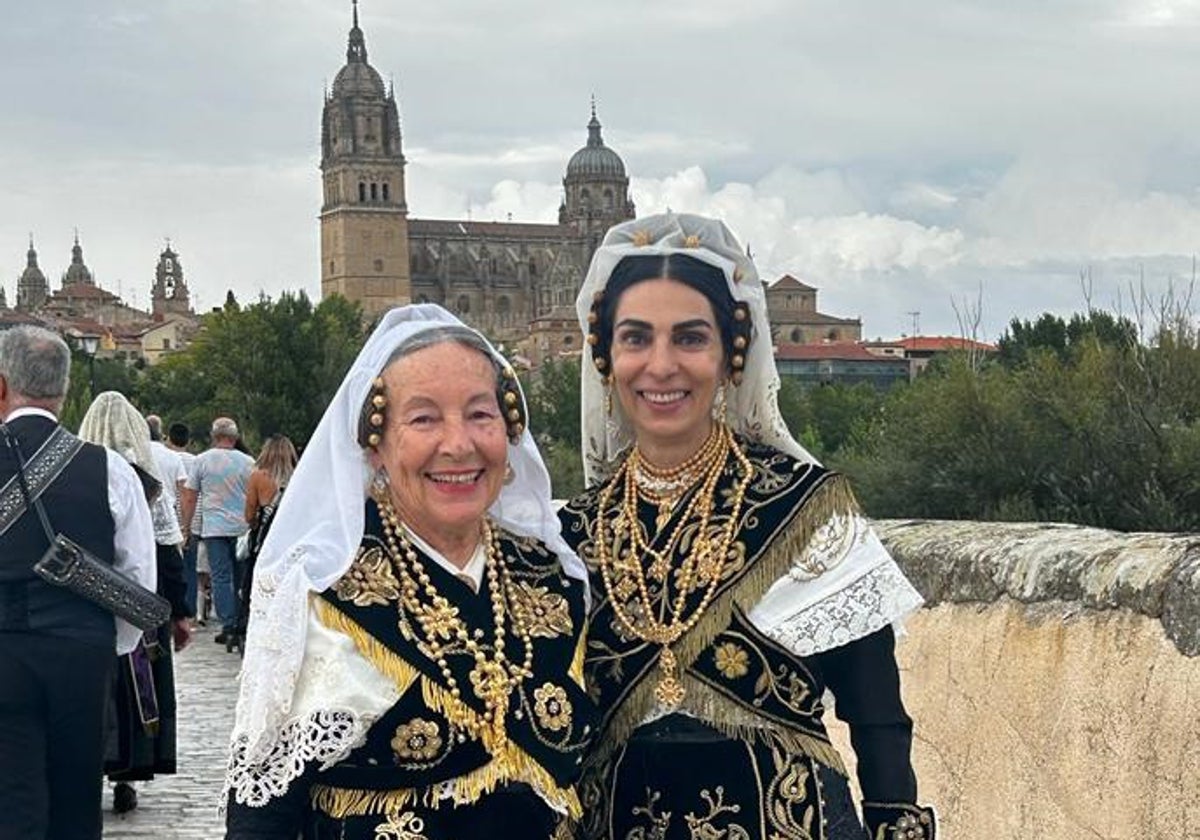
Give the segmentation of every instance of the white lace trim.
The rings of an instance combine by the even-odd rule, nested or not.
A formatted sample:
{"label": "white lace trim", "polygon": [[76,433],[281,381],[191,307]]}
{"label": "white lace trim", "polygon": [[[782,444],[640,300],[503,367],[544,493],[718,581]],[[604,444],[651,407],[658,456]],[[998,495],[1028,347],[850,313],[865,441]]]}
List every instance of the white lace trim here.
{"label": "white lace trim", "polygon": [[225,784],[226,791],[232,791],[237,803],[259,808],[273,798],[282,796],[294,780],[300,776],[308,763],[317,763],[323,770],[339,761],[364,742],[368,731],[374,720],[347,709],[322,709],[304,717],[290,720],[281,728],[266,755],[258,758],[251,756],[249,737],[244,735],[233,740]]}
{"label": "white lace trim", "polygon": [[869,635],[900,619],[921,606],[923,600],[891,558],[877,565],[851,583],[768,628],[756,623],[763,632],[799,656],[807,656],[844,645]]}

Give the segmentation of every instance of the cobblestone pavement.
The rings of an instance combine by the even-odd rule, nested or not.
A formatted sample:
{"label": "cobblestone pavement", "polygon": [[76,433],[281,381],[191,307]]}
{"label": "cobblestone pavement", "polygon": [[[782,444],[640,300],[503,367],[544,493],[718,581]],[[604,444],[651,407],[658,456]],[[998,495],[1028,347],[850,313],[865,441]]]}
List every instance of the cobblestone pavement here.
{"label": "cobblestone pavement", "polygon": [[160,776],[151,782],[137,784],[139,803],[137,810],[118,816],[111,812],[111,786],[106,784],[103,838],[107,840],[158,838],[162,840],[221,840],[224,827],[216,812],[225,767],[228,741],[236,698],[236,677],[241,658],[213,642],[215,631],[211,626],[199,629],[191,645],[175,658],[175,671],[179,711],[178,748],[178,775]]}

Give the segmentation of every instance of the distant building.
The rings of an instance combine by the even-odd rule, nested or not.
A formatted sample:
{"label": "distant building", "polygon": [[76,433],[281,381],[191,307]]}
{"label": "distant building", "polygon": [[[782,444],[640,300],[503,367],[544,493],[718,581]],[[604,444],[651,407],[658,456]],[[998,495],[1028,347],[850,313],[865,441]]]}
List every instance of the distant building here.
{"label": "distant building", "polygon": [[77,343],[87,335],[98,339],[97,357],[118,359],[129,363],[142,362],[154,364],[165,354],[184,347],[199,328],[199,321],[192,311],[178,256],[168,245],[159,256],[151,292],[152,312],[145,312],[127,304],[117,295],[100,286],[84,260],[83,249],[76,233],[68,267],[62,274],[60,288],[52,292],[38,262],[38,256],[31,236],[26,268],[17,281],[17,307],[10,311],[4,304],[4,290],[0,287],[0,328],[18,323],[32,323],[56,330]]}
{"label": "distant building", "polygon": [[985,355],[998,353],[998,348],[994,345],[959,337],[939,336],[910,336],[891,341],[877,340],[862,343],[863,348],[874,355],[881,357],[896,358],[904,358],[910,362],[912,377],[922,372],[933,358],[953,352],[972,352]]}
{"label": "distant building", "polygon": [[903,358],[881,356],[871,353],[862,345],[852,342],[829,342],[804,344],[782,343],[775,346],[775,359],[780,376],[795,380],[805,389],[824,385],[839,384],[847,385],[868,384],[882,392],[910,379],[910,363]]}
{"label": "distant building", "polygon": [[767,307],[771,324],[773,341],[777,343],[803,344],[817,342],[853,342],[861,340],[862,328],[861,319],[842,318],[820,313],[817,304],[817,289],[788,274],[768,285],[766,292]]}
{"label": "distant building", "polygon": [[572,305],[592,254],[609,226],[635,216],[624,165],[618,154],[604,144],[593,104],[587,142],[568,162],[563,182],[564,196],[557,223],[485,222],[411,218],[406,200],[404,155],[395,94],[370,64],[355,3],[344,66],[338,72],[324,102],[321,133],[323,203],[320,215],[322,297],[339,294],[360,303],[368,316],[407,302],[438,302],[497,341],[514,343],[528,338],[530,326],[559,307]]}

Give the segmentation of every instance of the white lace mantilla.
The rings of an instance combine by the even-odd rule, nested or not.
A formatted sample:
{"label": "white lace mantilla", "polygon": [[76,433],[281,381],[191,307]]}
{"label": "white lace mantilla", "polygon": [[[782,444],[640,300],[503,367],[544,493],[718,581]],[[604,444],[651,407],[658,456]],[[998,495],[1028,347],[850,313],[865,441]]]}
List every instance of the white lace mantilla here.
{"label": "white lace mantilla", "polygon": [[922,605],[923,600],[894,563],[890,562],[875,567],[846,587],[769,628],[760,628],[770,637],[798,655],[805,656],[842,646],[871,634],[899,620]]}
{"label": "white lace mantilla", "polygon": [[255,759],[249,755],[249,739],[245,735],[233,740],[225,788],[232,793],[238,803],[254,807],[265,805],[269,800],[283,795],[293,781],[301,775],[308,764],[313,763],[324,769],[339,761],[364,742],[373,719],[367,719],[347,709],[323,709],[301,718],[291,720],[280,729],[267,756]]}
{"label": "white lace mantilla", "polygon": [[923,599],[903,574],[862,515],[835,515],[818,531],[801,557],[771,586],[747,616],[756,627],[800,657],[842,646],[902,620],[906,615],[921,606]]}

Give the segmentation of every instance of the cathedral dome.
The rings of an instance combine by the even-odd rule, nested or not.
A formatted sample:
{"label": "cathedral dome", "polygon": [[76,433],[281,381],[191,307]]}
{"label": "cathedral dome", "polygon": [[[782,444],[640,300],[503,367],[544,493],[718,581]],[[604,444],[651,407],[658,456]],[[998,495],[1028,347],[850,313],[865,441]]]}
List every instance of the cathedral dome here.
{"label": "cathedral dome", "polygon": [[364,96],[384,98],[387,94],[381,75],[368,63],[364,34],[359,25],[357,10],[357,2],[354,3],[353,24],[349,34],[347,52],[347,63],[338,73],[333,82],[332,93],[335,97],[344,96]]}
{"label": "cathedral dome", "polygon": [[626,175],[624,163],[618,154],[604,144],[601,135],[601,125],[598,120],[593,106],[592,115],[588,125],[588,140],[586,145],[575,153],[569,160],[566,171],[566,178],[607,178],[624,179]]}
{"label": "cathedral dome", "polygon": [[367,63],[351,62],[342,67],[334,79],[332,93],[334,97],[351,96],[364,96],[384,98],[387,90],[379,73]]}

